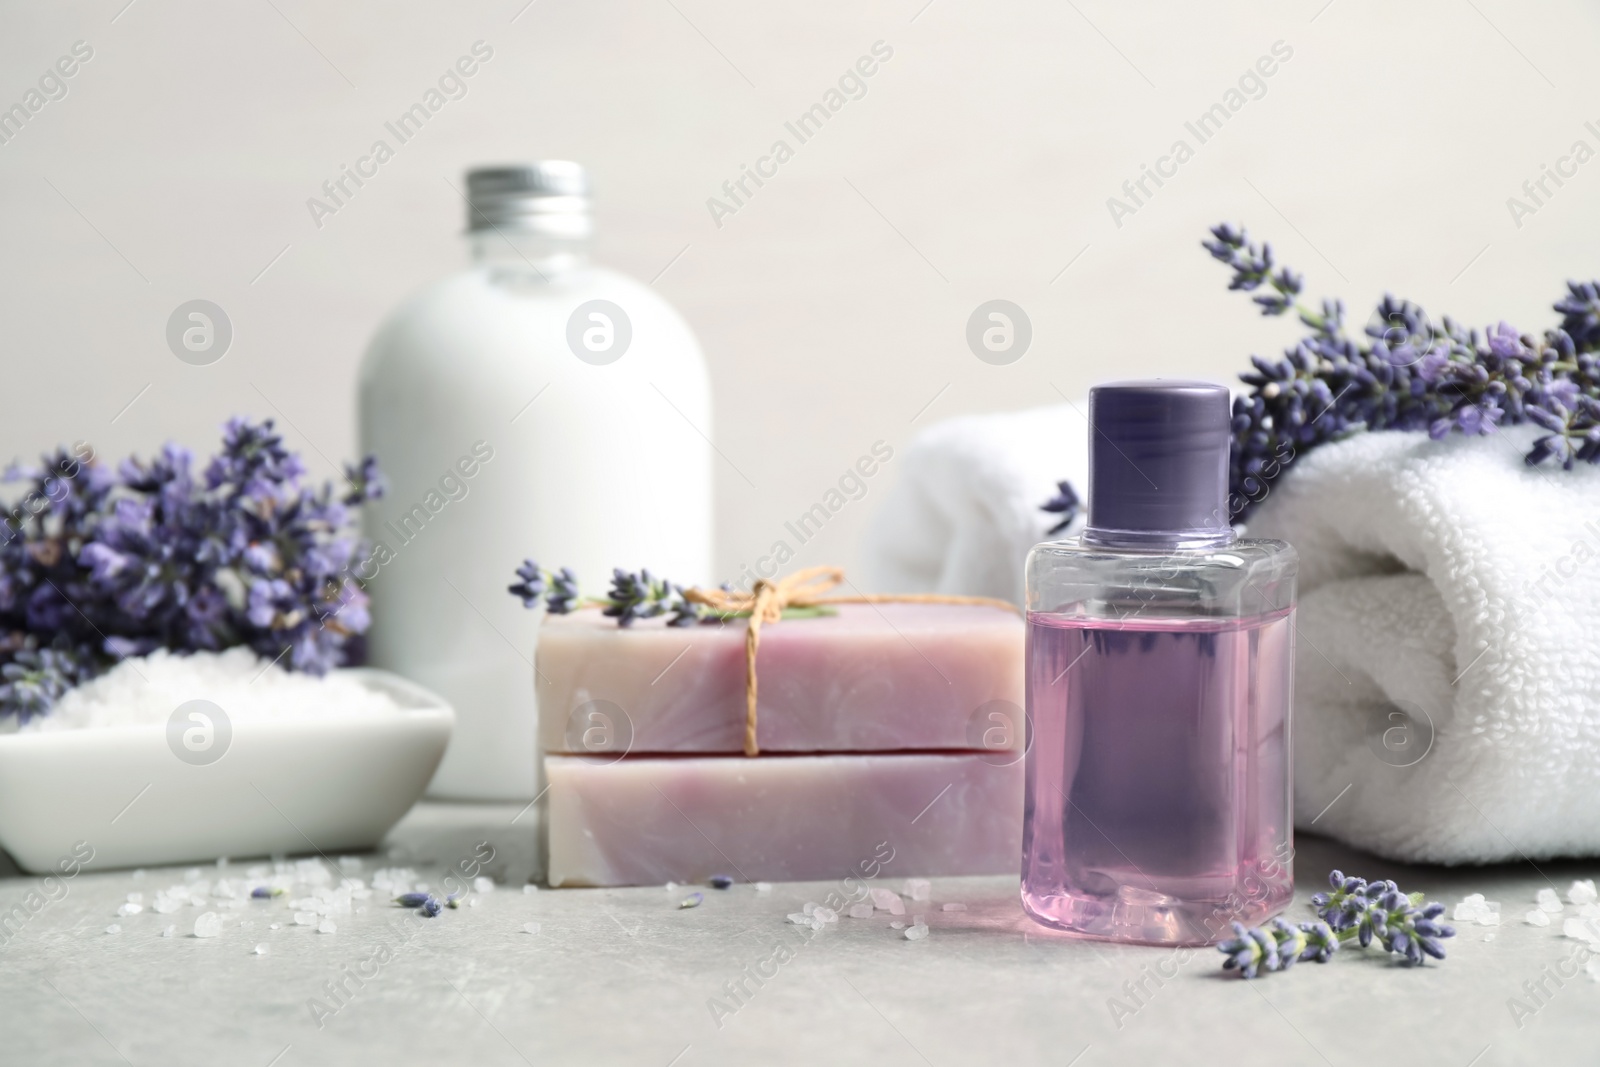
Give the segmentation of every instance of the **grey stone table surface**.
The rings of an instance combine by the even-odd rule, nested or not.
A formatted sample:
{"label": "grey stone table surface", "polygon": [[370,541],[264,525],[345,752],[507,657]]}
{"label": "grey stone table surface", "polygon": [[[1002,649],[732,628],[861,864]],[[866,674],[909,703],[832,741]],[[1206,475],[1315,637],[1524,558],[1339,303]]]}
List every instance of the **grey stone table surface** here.
{"label": "grey stone table surface", "polygon": [[[1600,863],[1544,863],[1468,869],[1404,868],[1313,837],[1298,842],[1299,887],[1291,918],[1309,915],[1307,899],[1332,867],[1396,880],[1452,904],[1474,891],[1502,904],[1503,925],[1462,924],[1444,963],[1408,969],[1377,949],[1247,983],[1219,972],[1216,951],[1146,948],[1072,939],[1032,925],[1019,910],[1015,877],[936,878],[925,912],[930,936],[908,942],[883,912],[809,931],[784,917],[838,887],[828,882],[706,888],[700,907],[679,908],[687,889],[522,890],[539,876],[536,808],[420,803],[373,855],[329,859],[369,883],[376,868],[406,865],[431,886],[491,845],[494,887],[427,921],[372,897],[337,919],[333,934],[295,923],[285,899],[242,902],[219,937],[192,937],[197,908],[117,916],[130,891],[145,894],[190,879],[244,878],[253,864],[83,873],[55,887],[10,868],[0,880],[0,909],[16,916],[0,937],[0,1064],[104,1065],[565,1064],[683,1067],[704,1064],[1056,1065],[1147,1064],[1438,1064],[1447,1067],[1600,1063],[1600,985],[1582,971],[1583,943],[1521,920],[1540,888],[1600,874]],[[898,889],[904,876],[889,864],[877,883]]]}

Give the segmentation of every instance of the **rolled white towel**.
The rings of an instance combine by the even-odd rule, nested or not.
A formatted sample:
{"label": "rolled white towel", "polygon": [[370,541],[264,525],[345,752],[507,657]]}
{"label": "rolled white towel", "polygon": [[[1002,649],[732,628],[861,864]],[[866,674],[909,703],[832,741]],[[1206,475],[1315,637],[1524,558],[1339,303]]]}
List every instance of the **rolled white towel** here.
{"label": "rolled white towel", "polygon": [[1520,427],[1488,437],[1431,441],[1419,434],[1364,434],[1308,454],[1282,479],[1248,524],[1250,535],[1283,538],[1298,547],[1302,561],[1297,660],[1295,763],[1297,823],[1398,859],[1454,863],[1600,854],[1600,517],[1600,469],[1528,468],[1522,458],[1535,431]]}
{"label": "rolled white towel", "polygon": [[900,473],[870,525],[864,544],[863,587],[883,592],[932,592],[996,597],[1023,603],[1023,570],[1026,554],[1058,520],[1040,507],[1055,494],[1057,481],[1069,478],[1082,495],[1087,470],[1086,401],[1008,413],[957,417],[935,424],[917,436],[903,454]]}
{"label": "rolled white towel", "polygon": [[[1248,535],[1287,539],[1302,559],[1297,655],[1295,792],[1298,825],[1396,859],[1454,864],[1600,854],[1600,469],[1527,468],[1522,459],[1534,430],[1515,428],[1490,437],[1431,440],[1417,434],[1375,433],[1324,446],[1300,460],[1250,519]],[[920,434],[866,541],[867,580],[881,589],[1001,596],[1021,603],[1025,554],[1055,520],[1037,509],[1063,477],[1085,492],[1086,430],[1081,404],[950,420]]]}

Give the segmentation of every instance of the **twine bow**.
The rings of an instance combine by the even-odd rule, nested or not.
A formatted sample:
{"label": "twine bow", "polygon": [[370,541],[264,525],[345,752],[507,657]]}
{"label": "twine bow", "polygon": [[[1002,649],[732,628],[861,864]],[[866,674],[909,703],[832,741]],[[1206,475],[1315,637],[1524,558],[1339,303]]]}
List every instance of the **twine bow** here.
{"label": "twine bow", "polygon": [[749,757],[758,756],[757,729],[758,686],[756,660],[762,625],[781,621],[785,608],[801,608],[842,603],[929,603],[989,606],[1016,612],[1017,608],[1010,602],[993,598],[936,594],[861,594],[849,596],[823,595],[845,582],[844,570],[836,567],[818,566],[796,572],[778,580],[758,579],[749,591],[691,588],[684,592],[684,598],[724,615],[748,613],[745,643],[746,675],[746,710],[744,754]]}

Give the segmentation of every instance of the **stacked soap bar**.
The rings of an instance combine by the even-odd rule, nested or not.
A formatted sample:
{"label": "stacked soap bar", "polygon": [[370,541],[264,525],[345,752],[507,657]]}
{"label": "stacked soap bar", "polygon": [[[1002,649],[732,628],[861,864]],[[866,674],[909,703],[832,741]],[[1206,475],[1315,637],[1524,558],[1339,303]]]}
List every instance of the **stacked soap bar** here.
{"label": "stacked soap bar", "polygon": [[654,619],[622,629],[593,610],[546,618],[537,651],[540,734],[549,786],[548,873],[552,885],[617,885],[696,881],[716,872],[756,881],[841,877],[884,841],[895,851],[895,874],[928,875],[1011,872],[1020,856],[1024,626],[1015,614],[992,606],[892,604],[838,604],[829,617],[788,619],[763,627],[757,663],[759,757],[743,756],[746,716],[745,620],[673,629]]}

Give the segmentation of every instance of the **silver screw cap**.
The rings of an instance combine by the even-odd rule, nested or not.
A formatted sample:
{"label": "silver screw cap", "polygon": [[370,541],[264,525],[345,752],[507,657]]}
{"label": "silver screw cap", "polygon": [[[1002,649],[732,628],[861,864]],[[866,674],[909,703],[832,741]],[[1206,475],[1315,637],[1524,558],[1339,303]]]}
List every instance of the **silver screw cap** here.
{"label": "silver screw cap", "polygon": [[499,230],[538,234],[551,237],[584,238],[592,232],[588,174],[579,163],[561,160],[548,160],[525,164],[474,167],[467,173],[469,231]]}

